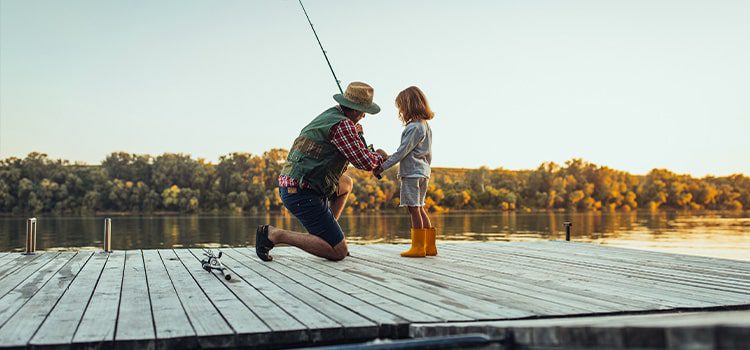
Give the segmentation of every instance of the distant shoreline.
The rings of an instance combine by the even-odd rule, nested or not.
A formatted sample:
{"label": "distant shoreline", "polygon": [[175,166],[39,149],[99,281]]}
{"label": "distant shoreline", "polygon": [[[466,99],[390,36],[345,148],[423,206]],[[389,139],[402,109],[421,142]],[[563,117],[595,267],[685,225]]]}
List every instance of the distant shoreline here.
{"label": "distant shoreline", "polygon": [[[0,161],[0,213],[19,215],[46,213],[69,215],[117,215],[123,213],[143,213],[153,215],[174,215],[178,213],[215,214],[258,214],[284,210],[277,188],[277,178],[286,161],[288,150],[272,149],[261,154],[235,153],[223,156],[216,164],[181,153],[166,153],[156,156],[118,152],[110,154],[100,165],[82,165],[48,158],[44,153],[32,153],[23,159],[11,157]],[[425,209],[436,213],[459,210],[479,210],[512,212],[569,211],[696,210],[737,210],[750,209],[750,177],[739,174],[722,177],[709,176],[701,178],[678,174],[665,169],[654,169],[646,175],[636,175],[577,159],[572,159],[561,165],[552,162],[542,163],[534,170],[512,170],[482,167],[476,169],[436,167],[432,169],[425,204]],[[350,167],[345,173],[355,181],[346,209],[349,213],[399,209],[399,181],[397,168],[388,169],[379,180],[369,172]]]}
{"label": "distant shoreline", "polygon": [[[526,211],[518,210],[507,211],[487,209],[458,209],[446,210],[433,214],[443,216],[469,214],[495,214],[500,215],[515,214],[533,214],[548,213],[553,214],[557,213],[570,214],[624,214],[651,213],[655,214],[670,213],[677,213],[694,215],[699,214],[735,214],[749,213],[750,209],[734,210],[715,210],[703,209],[693,210],[689,209],[681,210],[666,208],[654,210],[643,209],[629,210],[593,210],[589,211],[558,209],[534,209]],[[185,213],[177,211],[143,212],[103,212],[72,214],[55,214],[51,213],[35,214],[22,214],[0,213],[0,218],[28,218],[37,216],[42,217],[72,217],[81,218],[90,217],[94,218],[105,217],[131,217],[135,216],[154,217],[189,217],[193,216],[202,217],[260,217],[270,215],[292,215],[280,210],[267,211],[234,213],[229,211],[219,212],[199,212]],[[391,215],[403,215],[404,209],[380,209],[373,210],[352,211],[343,215],[376,215],[380,214]]]}

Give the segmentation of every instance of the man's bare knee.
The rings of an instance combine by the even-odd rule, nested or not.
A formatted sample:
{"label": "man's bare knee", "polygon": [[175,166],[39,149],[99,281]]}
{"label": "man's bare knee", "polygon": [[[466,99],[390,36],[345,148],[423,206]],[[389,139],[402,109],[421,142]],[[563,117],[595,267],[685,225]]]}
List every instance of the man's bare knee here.
{"label": "man's bare knee", "polygon": [[345,241],[342,241],[342,242],[338,244],[334,247],[332,256],[328,258],[329,260],[334,261],[340,261],[347,257],[348,255],[348,248]]}
{"label": "man's bare knee", "polygon": [[344,259],[348,255],[344,254],[336,253],[335,255],[328,258],[328,260],[333,261],[340,261]]}

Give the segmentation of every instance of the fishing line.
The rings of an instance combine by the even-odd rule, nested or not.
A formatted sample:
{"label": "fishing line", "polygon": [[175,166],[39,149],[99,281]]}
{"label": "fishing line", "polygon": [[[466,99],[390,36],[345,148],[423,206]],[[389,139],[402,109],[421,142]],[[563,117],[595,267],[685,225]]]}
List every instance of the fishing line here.
{"label": "fishing line", "polygon": [[[333,76],[337,86],[341,94],[344,94],[340,84],[340,81],[337,77],[331,64],[326,51],[323,47],[321,42],[306,10],[301,0],[298,1],[303,11],[312,30],[326,61],[329,68]],[[375,152],[374,148],[372,144],[368,145],[364,137],[362,132],[358,132],[358,135],[363,144],[372,152]],[[382,178],[381,175],[375,175],[378,179]]]}
{"label": "fishing line", "polygon": [[320,40],[307,12],[303,5],[301,0],[298,0],[300,5],[301,6],[309,24],[313,32],[321,50],[323,54],[336,83],[341,94],[344,94],[340,84],[340,80],[338,80],[333,68],[327,55],[327,53],[324,49]]}

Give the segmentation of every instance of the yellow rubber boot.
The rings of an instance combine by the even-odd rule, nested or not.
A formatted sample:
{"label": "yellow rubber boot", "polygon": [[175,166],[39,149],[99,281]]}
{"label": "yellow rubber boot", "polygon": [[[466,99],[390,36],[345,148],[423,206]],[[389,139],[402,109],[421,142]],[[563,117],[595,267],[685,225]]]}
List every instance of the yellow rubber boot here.
{"label": "yellow rubber boot", "polygon": [[427,256],[437,256],[436,237],[436,230],[434,226],[430,228],[425,228],[425,251]]}
{"label": "yellow rubber boot", "polygon": [[400,254],[403,257],[425,257],[425,230],[412,228],[411,231],[411,246],[409,250],[405,251]]}

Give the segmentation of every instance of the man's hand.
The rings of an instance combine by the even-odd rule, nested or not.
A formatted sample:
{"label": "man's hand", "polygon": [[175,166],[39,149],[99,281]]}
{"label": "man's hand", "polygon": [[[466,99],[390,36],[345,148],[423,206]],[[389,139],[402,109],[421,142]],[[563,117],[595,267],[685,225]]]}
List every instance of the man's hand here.
{"label": "man's hand", "polygon": [[383,170],[382,167],[378,166],[377,168],[373,170],[373,175],[377,177],[379,179],[383,178],[382,177],[381,175]]}

